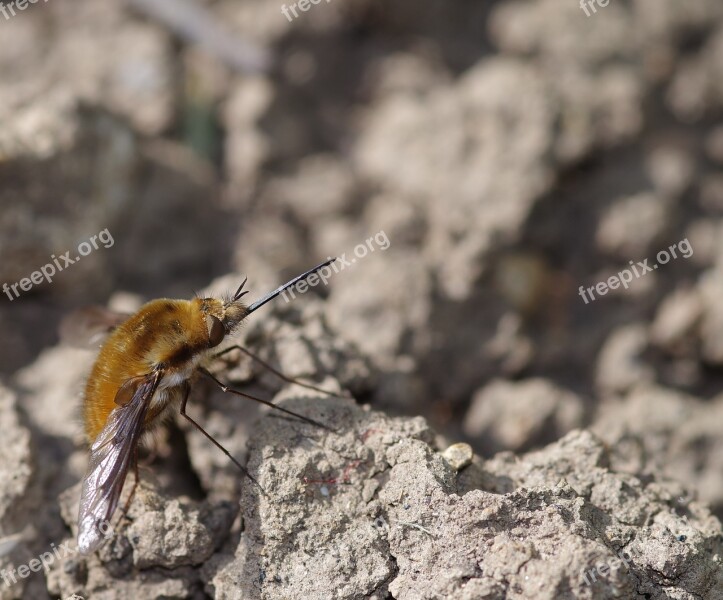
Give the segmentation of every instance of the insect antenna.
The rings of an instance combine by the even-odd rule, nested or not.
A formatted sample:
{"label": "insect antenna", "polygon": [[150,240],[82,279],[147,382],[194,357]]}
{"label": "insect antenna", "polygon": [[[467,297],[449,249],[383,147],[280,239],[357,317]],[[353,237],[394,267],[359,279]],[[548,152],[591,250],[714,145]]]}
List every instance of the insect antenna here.
{"label": "insect antenna", "polygon": [[[333,258],[323,263],[296,277],[276,289],[250,305],[246,312],[246,316],[250,314],[270,301],[285,291],[285,290],[306,279],[313,274],[332,263],[337,259]],[[239,290],[243,287],[243,283]]]}
{"label": "insect antenna", "polygon": [[242,296],[248,293],[248,290],[242,292],[242,290],[245,285],[247,281],[248,277],[246,277],[240,285],[239,287],[235,293],[232,301],[235,302],[239,300]]}

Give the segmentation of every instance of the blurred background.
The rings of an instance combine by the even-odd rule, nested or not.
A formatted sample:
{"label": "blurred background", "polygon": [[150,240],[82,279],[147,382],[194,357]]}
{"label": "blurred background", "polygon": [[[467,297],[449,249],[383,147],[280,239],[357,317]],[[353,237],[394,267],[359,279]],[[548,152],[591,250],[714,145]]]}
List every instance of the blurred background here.
{"label": "blurred background", "polygon": [[[323,302],[323,316],[332,334],[367,358],[376,382],[357,392],[359,399],[393,414],[424,415],[447,439],[468,441],[484,457],[501,450],[524,451],[552,442],[573,428],[588,427],[624,451],[625,463],[614,466],[640,474],[657,467],[685,484],[723,517],[723,171],[723,4],[718,0],[639,0],[580,5],[574,0],[504,1],[456,0],[322,0],[318,2],[149,0],[63,3],[51,0],[24,6],[3,1],[0,22],[0,283],[15,284],[106,228],[114,240],[15,298],[0,294],[0,374],[12,386],[28,385],[15,374],[58,343],[57,324],[67,312],[89,303],[107,304],[122,293],[143,301],[157,297],[188,297],[220,278],[229,286],[248,274],[251,299],[331,255],[357,260],[294,303]],[[614,275],[685,240],[693,251],[587,303],[578,293]],[[375,238],[362,258],[357,247]]]}

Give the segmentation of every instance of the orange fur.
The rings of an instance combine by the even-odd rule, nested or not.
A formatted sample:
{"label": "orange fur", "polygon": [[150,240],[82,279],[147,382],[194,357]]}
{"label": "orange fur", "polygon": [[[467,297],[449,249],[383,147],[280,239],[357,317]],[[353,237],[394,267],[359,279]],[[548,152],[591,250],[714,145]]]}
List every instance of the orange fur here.
{"label": "orange fur", "polygon": [[[209,333],[205,317],[210,314],[223,318],[223,305],[219,300],[197,298],[189,301],[162,299],[151,301],[113,331],[102,347],[94,365],[86,386],[83,408],[86,435],[91,443],[102,430],[111,411],[118,406],[115,402],[116,393],[123,383],[130,378],[148,374],[161,364],[165,366],[167,376],[185,372],[209,348]],[[176,386],[168,390],[167,404],[179,398],[182,387]],[[147,414],[145,425],[146,429],[160,415],[163,406]]]}

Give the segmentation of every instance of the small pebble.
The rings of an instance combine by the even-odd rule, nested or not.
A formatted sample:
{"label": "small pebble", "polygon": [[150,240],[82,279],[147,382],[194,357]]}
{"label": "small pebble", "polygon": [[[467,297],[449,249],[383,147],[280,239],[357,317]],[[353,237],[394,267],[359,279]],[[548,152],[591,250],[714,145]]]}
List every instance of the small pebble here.
{"label": "small pebble", "polygon": [[473,458],[473,451],[470,445],[465,443],[457,443],[448,447],[442,454],[444,458],[455,471],[459,471],[470,464]]}

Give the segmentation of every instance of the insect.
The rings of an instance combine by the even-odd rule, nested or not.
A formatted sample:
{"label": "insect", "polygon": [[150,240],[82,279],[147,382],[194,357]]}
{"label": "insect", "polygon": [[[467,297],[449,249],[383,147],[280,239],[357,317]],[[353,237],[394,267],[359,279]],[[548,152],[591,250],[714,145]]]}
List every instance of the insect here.
{"label": "insect", "polygon": [[[128,508],[138,483],[137,452],[142,436],[154,428],[171,409],[180,405],[180,414],[230,458],[237,467],[255,482],[246,470],[230,453],[185,412],[193,375],[200,373],[214,381],[223,391],[250,398],[314,425],[328,429],[325,425],[266,401],[229,388],[203,367],[203,360],[252,313],[287,289],[332,263],[335,259],[331,259],[300,275],[248,306],[242,303],[246,278],[233,295],[224,299],[198,297],[191,300],[158,299],[147,303],[134,314],[107,324],[112,330],[99,352],[86,385],[83,407],[85,430],[91,444],[88,468],[82,484],[78,521],[78,549],[83,554],[89,554],[101,546],[109,529],[109,523],[117,507],[129,469],[135,469],[135,481],[126,505]],[[91,316],[96,329],[102,328],[102,318],[96,313]],[[293,381],[272,368],[271,370],[288,381]]]}

